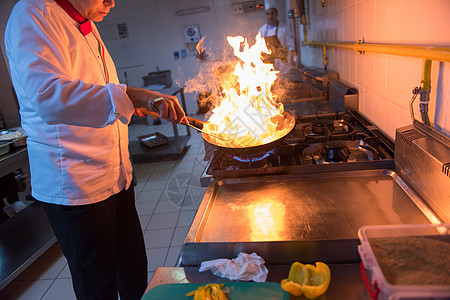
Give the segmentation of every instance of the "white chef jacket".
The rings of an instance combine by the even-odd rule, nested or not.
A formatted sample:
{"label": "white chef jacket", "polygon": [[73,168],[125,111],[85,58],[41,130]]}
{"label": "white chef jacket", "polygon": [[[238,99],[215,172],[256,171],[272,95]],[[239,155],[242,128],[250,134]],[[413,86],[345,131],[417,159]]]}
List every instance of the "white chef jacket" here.
{"label": "white chef jacket", "polygon": [[[289,50],[295,51],[295,44],[292,36],[287,26],[279,21],[277,36],[279,40],[283,47]],[[258,29],[259,32],[263,38],[271,36],[275,36],[276,32],[276,26],[271,26],[266,23]]]}
{"label": "white chef jacket", "polygon": [[[126,86],[119,83],[115,67],[109,54],[105,49],[105,57],[110,83],[106,83],[104,70],[98,48],[98,43],[93,34],[89,33],[86,37],[80,32],[78,23],[74,20],[53,0],[21,0],[15,5],[7,25],[5,35],[6,53],[9,61],[12,80],[19,101],[22,126],[28,136],[27,143],[31,174],[32,197],[44,202],[66,205],[82,205],[101,201],[129,186],[132,179],[132,168],[129,157],[128,146],[128,124],[135,108],[126,94]],[[93,30],[100,37],[94,23]]]}

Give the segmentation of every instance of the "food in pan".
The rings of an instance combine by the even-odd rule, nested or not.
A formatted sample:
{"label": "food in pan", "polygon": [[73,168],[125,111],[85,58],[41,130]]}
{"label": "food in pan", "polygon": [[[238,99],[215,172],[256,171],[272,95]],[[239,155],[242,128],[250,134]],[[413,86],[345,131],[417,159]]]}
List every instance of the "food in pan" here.
{"label": "food in pan", "polygon": [[215,73],[220,84],[221,91],[217,98],[208,121],[203,125],[203,130],[211,135],[221,136],[221,139],[214,140],[209,137],[207,141],[217,146],[233,148],[256,147],[276,141],[287,135],[295,125],[295,120],[286,116],[284,105],[273,97],[271,89],[279,71],[275,71],[272,64],[266,63],[262,60],[261,53],[269,51],[263,38],[258,34],[255,44],[250,46],[247,40],[241,36],[227,37],[227,41],[234,50],[234,54],[240,60],[233,64],[229,65],[223,70]]}
{"label": "food in pan", "polygon": [[288,278],[281,281],[281,285],[282,289],[295,296],[300,296],[303,294],[309,299],[314,299],[325,293],[330,283],[331,272],[328,266],[324,263],[320,262],[316,262],[316,266],[308,264],[303,264],[296,262],[291,266]]}

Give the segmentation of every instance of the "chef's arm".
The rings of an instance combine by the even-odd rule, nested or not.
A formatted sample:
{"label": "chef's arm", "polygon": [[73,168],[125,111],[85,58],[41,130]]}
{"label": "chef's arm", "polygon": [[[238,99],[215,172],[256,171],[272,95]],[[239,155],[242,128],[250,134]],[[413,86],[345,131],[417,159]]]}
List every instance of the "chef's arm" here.
{"label": "chef's arm", "polygon": [[181,107],[176,96],[161,93],[142,88],[131,87],[127,87],[126,93],[132,102],[135,108],[140,112],[144,114],[148,111],[155,112],[162,118],[166,119],[172,122],[178,124],[182,122],[187,122],[185,115],[185,113]]}
{"label": "chef's arm", "polygon": [[[126,86],[122,84],[109,83],[105,85],[98,82],[92,83],[83,81],[71,75],[73,67],[71,57],[71,51],[60,36],[61,31],[56,20],[51,16],[34,13],[31,17],[24,17],[18,16],[11,18],[6,31],[6,50],[9,55],[11,73],[22,111],[32,112],[49,124],[62,124],[87,127],[102,127],[112,124],[118,119],[124,123],[128,123],[135,109],[126,93]],[[41,26],[36,26],[37,21]]]}

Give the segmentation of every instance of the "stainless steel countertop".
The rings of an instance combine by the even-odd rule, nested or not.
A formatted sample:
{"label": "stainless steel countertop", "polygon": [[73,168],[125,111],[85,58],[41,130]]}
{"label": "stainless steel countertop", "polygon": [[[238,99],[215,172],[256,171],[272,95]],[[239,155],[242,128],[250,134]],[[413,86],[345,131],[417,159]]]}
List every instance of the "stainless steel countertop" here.
{"label": "stainless steel countertop", "polygon": [[425,224],[430,223],[425,206],[420,208],[417,204],[422,200],[391,170],[364,170],[344,172],[330,172],[307,174],[291,174],[217,180],[210,183],[181,250],[182,263],[186,266],[196,266],[202,261],[220,258],[235,258],[239,252],[256,253],[264,258],[267,264],[274,265],[289,264],[297,260],[309,263],[317,261],[328,263],[357,263],[360,259],[356,249],[359,242],[357,234],[359,228],[365,225],[400,224]]}
{"label": "stainless steel countertop", "polygon": [[[331,272],[331,279],[329,288],[325,294],[317,298],[319,300],[343,299],[350,300],[359,300],[370,299],[365,289],[360,273],[358,264],[329,264]],[[209,271],[203,272],[199,272],[197,267],[159,267],[156,271],[147,289],[147,291],[156,286],[161,284],[176,283],[224,283],[231,282],[227,279],[215,276]],[[281,266],[266,265],[269,271],[267,282],[275,282],[279,283],[283,279],[288,277],[290,265],[279,265]],[[291,295],[290,299],[307,299],[303,296],[299,297],[295,297]]]}

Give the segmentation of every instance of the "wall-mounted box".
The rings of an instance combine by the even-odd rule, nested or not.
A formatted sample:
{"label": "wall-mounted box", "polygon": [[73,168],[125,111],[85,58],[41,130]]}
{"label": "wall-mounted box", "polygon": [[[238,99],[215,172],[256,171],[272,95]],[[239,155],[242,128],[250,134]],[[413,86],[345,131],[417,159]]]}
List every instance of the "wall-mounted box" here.
{"label": "wall-mounted box", "polygon": [[189,26],[185,26],[184,31],[185,43],[196,43],[200,41],[201,37],[199,30],[199,26],[197,25],[187,25]]}

